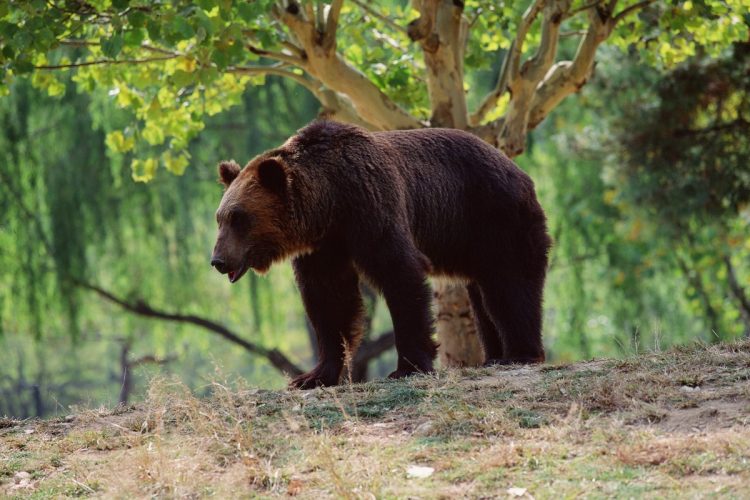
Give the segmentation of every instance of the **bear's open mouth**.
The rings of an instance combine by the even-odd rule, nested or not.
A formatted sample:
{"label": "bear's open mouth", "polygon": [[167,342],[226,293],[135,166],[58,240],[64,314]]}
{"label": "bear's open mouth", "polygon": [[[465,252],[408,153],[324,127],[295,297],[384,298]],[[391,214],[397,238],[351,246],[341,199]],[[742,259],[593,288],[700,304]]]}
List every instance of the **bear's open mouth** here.
{"label": "bear's open mouth", "polygon": [[241,264],[239,268],[233,271],[230,271],[227,273],[230,283],[234,283],[240,279],[247,271],[249,269],[248,260],[244,259]]}

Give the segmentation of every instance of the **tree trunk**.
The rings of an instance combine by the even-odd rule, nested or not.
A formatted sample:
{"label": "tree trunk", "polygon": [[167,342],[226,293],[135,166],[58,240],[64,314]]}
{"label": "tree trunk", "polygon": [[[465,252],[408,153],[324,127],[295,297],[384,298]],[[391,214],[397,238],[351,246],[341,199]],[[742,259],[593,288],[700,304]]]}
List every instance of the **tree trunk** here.
{"label": "tree trunk", "polygon": [[119,405],[127,405],[132,391],[132,380],[131,367],[129,361],[130,344],[126,342],[123,342],[120,353],[120,378],[121,386],[118,401]]}
{"label": "tree trunk", "polygon": [[442,366],[447,367],[477,366],[483,364],[483,353],[476,330],[467,290],[465,286],[460,284],[445,282],[441,280],[435,283],[435,301],[437,308],[437,320],[436,324],[437,338],[440,345],[439,350],[439,359]]}

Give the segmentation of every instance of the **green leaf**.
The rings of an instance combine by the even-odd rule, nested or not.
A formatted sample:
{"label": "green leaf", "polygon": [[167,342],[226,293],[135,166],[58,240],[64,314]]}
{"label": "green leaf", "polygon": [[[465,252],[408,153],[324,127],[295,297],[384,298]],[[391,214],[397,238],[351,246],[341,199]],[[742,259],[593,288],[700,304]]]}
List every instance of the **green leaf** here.
{"label": "green leaf", "polygon": [[4,39],[8,39],[12,38],[14,34],[18,31],[18,27],[14,24],[6,21],[0,21],[0,34]]}
{"label": "green leaf", "polygon": [[154,20],[148,19],[146,23],[147,32],[150,39],[155,41],[161,39],[161,24]]}
{"label": "green leaf", "polygon": [[171,81],[175,86],[180,87],[184,87],[192,83],[194,78],[193,73],[188,72],[184,70],[176,70],[171,77]]}
{"label": "green leaf", "polygon": [[124,41],[126,45],[131,46],[139,46],[143,41],[145,37],[145,32],[141,29],[133,29],[125,32],[123,36]]}
{"label": "green leaf", "polygon": [[13,68],[15,72],[19,74],[23,74],[28,73],[34,70],[34,64],[28,60],[19,58],[13,64]]}
{"label": "green leaf", "polygon": [[142,132],[142,136],[149,144],[154,145],[158,145],[163,143],[165,139],[165,135],[163,130],[159,125],[152,122],[148,122]]}
{"label": "green leaf", "polygon": [[181,154],[174,157],[171,152],[167,152],[163,158],[164,165],[167,170],[176,175],[183,175],[186,169],[189,164],[189,160],[187,154]]}
{"label": "green leaf", "polygon": [[241,18],[245,21],[249,23],[254,21],[260,16],[264,13],[264,6],[258,2],[249,2],[245,3],[241,3],[238,7],[238,12]]}
{"label": "green leaf", "polygon": [[132,137],[126,138],[121,131],[115,131],[107,134],[105,141],[108,148],[115,152],[122,153],[129,151],[133,149],[135,145],[135,141]]}
{"label": "green leaf", "polygon": [[177,41],[187,39],[195,35],[195,31],[185,18],[179,16],[174,19],[170,25],[169,30],[173,37]]}
{"label": "green leaf", "polygon": [[139,10],[134,10],[128,14],[128,19],[131,26],[139,28],[140,27],[145,27],[147,23],[148,19],[147,15],[143,12]]}
{"label": "green leaf", "polygon": [[115,58],[121,51],[123,47],[124,43],[123,35],[116,34],[108,39],[102,41],[101,44],[102,53],[106,56],[110,58]]}
{"label": "green leaf", "polygon": [[134,159],[131,164],[132,176],[133,180],[137,182],[149,182],[154,176],[159,162],[153,158],[149,158],[144,160],[138,159]]}

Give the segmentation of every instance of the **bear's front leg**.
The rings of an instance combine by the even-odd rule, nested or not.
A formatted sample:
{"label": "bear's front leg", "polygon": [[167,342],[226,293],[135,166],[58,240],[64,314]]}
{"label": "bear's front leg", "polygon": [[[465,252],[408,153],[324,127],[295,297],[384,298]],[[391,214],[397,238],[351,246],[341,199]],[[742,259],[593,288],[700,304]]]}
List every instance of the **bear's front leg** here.
{"label": "bear's front leg", "polygon": [[359,278],[350,260],[342,253],[333,249],[324,249],[296,258],[293,264],[297,282],[308,317],[317,337],[318,349],[318,364],[313,370],[292,380],[290,384],[292,388],[308,389],[320,386],[329,386],[339,384],[347,348],[353,355],[361,336],[364,309],[359,288]]}
{"label": "bear's front leg", "polygon": [[417,250],[407,236],[397,234],[389,241],[385,239],[379,243],[377,253],[365,253],[357,260],[357,264],[382,292],[390,312],[394,327],[395,341],[398,357],[397,368],[388,378],[399,378],[418,373],[429,373],[433,371],[433,361],[437,352],[437,346],[432,339],[433,327],[433,320],[431,312],[431,290],[427,283],[426,272],[430,261]]}

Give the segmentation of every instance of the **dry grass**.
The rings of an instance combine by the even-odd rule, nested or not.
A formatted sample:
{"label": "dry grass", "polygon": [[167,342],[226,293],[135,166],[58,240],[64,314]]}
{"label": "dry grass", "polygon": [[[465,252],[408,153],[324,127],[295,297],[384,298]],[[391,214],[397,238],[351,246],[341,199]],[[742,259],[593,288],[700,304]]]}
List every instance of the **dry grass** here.
{"label": "dry grass", "polygon": [[[296,496],[302,498],[507,497],[509,488],[523,488],[525,497],[750,497],[750,342],[714,346],[696,346],[625,360],[606,360],[562,366],[446,371],[405,381],[386,381],[304,392],[229,390],[224,383],[212,385],[212,398],[197,399],[178,382],[159,380],[153,383],[146,402],[133,407],[80,411],[67,418],[47,421],[0,420],[0,497],[179,497]],[[406,474],[413,464],[432,468],[432,474],[421,479]]]}

